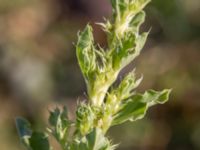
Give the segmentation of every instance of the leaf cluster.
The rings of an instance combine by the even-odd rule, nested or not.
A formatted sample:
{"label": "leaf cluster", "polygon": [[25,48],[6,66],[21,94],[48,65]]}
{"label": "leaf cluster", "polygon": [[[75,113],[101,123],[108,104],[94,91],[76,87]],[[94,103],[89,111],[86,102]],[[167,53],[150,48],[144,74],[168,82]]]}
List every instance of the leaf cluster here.
{"label": "leaf cluster", "polygon": [[[76,53],[79,65],[85,80],[87,88],[88,101],[79,103],[76,112],[76,120],[74,121],[69,120],[66,107],[61,110],[57,108],[53,111],[50,112],[48,132],[55,137],[63,150],[113,150],[117,147],[106,137],[107,130],[112,126],[121,124],[127,121],[135,121],[144,117],[149,107],[158,104],[163,104],[168,100],[171,90],[167,89],[160,91],[148,90],[143,93],[137,93],[135,90],[142,81],[142,77],[137,79],[135,74],[135,70],[127,74],[118,85],[113,85],[117,79],[120,72],[123,69],[139,55],[146,41],[149,32],[140,33],[140,27],[145,19],[144,7],[151,1],[149,0],[111,0],[113,11],[113,18],[104,22],[99,24],[105,32],[107,36],[107,47],[103,48],[94,42],[93,31],[92,27],[88,24],[83,31],[78,34],[78,41],[76,45]],[[30,125],[27,121],[21,118],[17,118],[17,126],[22,143],[30,150],[50,150],[53,148],[49,144],[46,133],[38,133],[31,130]]]}

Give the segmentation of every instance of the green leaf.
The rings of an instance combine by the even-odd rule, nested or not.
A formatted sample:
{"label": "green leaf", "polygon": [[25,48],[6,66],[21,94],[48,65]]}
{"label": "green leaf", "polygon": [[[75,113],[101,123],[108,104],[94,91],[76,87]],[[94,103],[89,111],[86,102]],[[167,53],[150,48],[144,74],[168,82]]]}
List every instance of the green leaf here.
{"label": "green leaf", "polygon": [[163,104],[168,101],[169,95],[171,91],[172,90],[166,89],[162,91],[158,91],[150,90],[146,92],[142,95],[141,94],[137,94],[133,96],[122,104],[122,107],[119,112],[117,112],[114,116],[114,121],[113,119],[112,125],[117,125],[129,120],[131,121],[135,121],[139,119],[142,119],[146,113],[148,107],[152,106],[156,104]]}
{"label": "green leaf", "polygon": [[19,116],[16,120],[16,124],[20,138],[22,142],[26,147],[29,150],[51,150],[48,139],[48,137],[45,133],[35,132],[32,131],[30,125],[30,123],[26,120],[20,117]]}
{"label": "green leaf", "polygon": [[110,143],[109,143],[108,139],[106,139],[102,130],[98,128],[95,128],[91,133],[86,136],[86,138],[88,142],[88,150],[106,150],[109,146]]}
{"label": "green leaf", "polygon": [[137,54],[138,55],[139,55],[142,48],[143,48],[148,36],[149,32],[145,32],[143,33],[136,38],[136,50],[135,50]]}
{"label": "green leaf", "polygon": [[76,119],[76,125],[79,131],[82,135],[85,135],[91,131],[94,126],[94,119],[95,119],[97,114],[94,112],[94,108],[93,108],[90,106],[83,103],[81,103],[78,107],[76,113],[77,118]]}
{"label": "green leaf", "polygon": [[38,132],[33,132],[33,133],[29,141],[30,141],[30,146],[32,149],[33,150],[51,150],[49,143],[47,134]]}
{"label": "green leaf", "polygon": [[136,79],[135,72],[135,70],[131,71],[133,72],[128,73],[120,83],[116,89],[113,89],[109,95],[111,95],[112,97],[112,95],[116,96],[116,98],[120,101],[128,98],[134,94],[134,91],[133,91],[141,82],[143,78],[143,77],[138,78],[140,79]]}
{"label": "green leaf", "polygon": [[158,91],[150,90],[146,91],[143,96],[143,102],[148,103],[149,106],[152,106],[156,104],[163,104],[168,101],[170,93],[171,93],[171,89],[166,89],[162,91]]}
{"label": "green leaf", "polygon": [[142,23],[144,22],[145,18],[145,12],[141,10],[148,4],[150,0],[137,0],[133,1],[125,0],[112,0],[112,4],[114,9],[114,17],[115,19],[113,25],[113,32],[112,30],[110,31],[114,33],[108,33],[109,41],[109,45],[112,49],[113,64],[113,68],[121,70],[122,69],[126,66],[138,56],[146,41],[146,40],[148,33],[144,33],[140,35],[139,34],[139,29]]}
{"label": "green leaf", "polygon": [[82,141],[77,139],[76,138],[70,146],[68,150],[87,150],[87,144],[85,139],[84,137],[84,141]]}
{"label": "green leaf", "polygon": [[113,59],[115,67],[119,67],[121,69],[125,67],[139,55],[146,41],[148,34],[148,32],[145,32],[140,35],[136,36],[134,34],[130,34],[125,37],[125,38],[121,40],[122,46],[117,48],[113,55],[114,59]]}
{"label": "green leaf", "polygon": [[144,9],[144,7],[152,0],[133,0],[135,1],[130,0],[129,3],[129,8],[132,14],[136,15],[136,14]]}
{"label": "green leaf", "polygon": [[79,140],[77,139],[73,144],[70,150],[114,150],[116,146],[117,145],[111,145],[110,141],[106,138],[103,132],[100,128],[94,128],[92,131],[85,136]]}
{"label": "green leaf", "polygon": [[95,70],[96,66],[96,58],[94,45],[94,41],[92,31],[92,27],[89,25],[87,25],[83,32],[81,32],[78,36],[78,41],[76,47],[76,52],[79,64],[82,72],[85,77],[87,78],[88,74]]}
{"label": "green leaf", "polygon": [[49,130],[61,145],[64,147],[66,146],[67,139],[69,127],[70,127],[70,122],[68,118],[67,109],[66,107],[63,108],[63,112],[62,110],[61,112],[59,108],[56,108],[54,111],[50,112],[49,121],[50,125],[53,127],[49,129]]}
{"label": "green leaf", "polygon": [[134,56],[135,50],[135,42],[136,38],[134,34],[124,34],[125,37],[124,38],[117,41],[115,42],[117,42],[115,46],[116,46],[115,49],[112,54],[113,60],[113,68],[117,69],[121,69],[130,63],[133,59],[129,59],[133,54]]}
{"label": "green leaf", "polygon": [[67,126],[69,122],[68,121],[68,117],[67,108],[65,107],[64,106],[63,111],[61,111],[59,110],[61,109],[57,108],[53,111],[50,112],[49,121],[50,125],[55,126],[53,127],[59,126],[63,126],[61,125],[66,126]]}
{"label": "green leaf", "polygon": [[139,28],[141,25],[145,20],[145,16],[146,16],[144,11],[139,12],[136,16],[134,16],[130,23],[130,25],[129,25],[133,33],[134,32],[136,32],[134,33],[139,32]]}
{"label": "green leaf", "polygon": [[114,18],[114,25],[115,31],[114,31],[117,38],[119,39],[123,38],[126,33],[137,33],[140,25],[144,22],[145,14],[142,10],[149,2],[151,0],[136,0],[132,1],[124,0],[113,0],[112,2],[113,6]]}
{"label": "green leaf", "polygon": [[123,41],[122,42],[123,48],[121,50],[123,53],[123,55],[120,55],[118,57],[120,56],[121,58],[120,57],[121,62],[119,61],[121,63],[120,66],[121,69],[125,67],[139,55],[146,41],[148,34],[148,32],[145,32],[141,34],[136,37],[133,35],[130,36],[130,38],[126,37],[127,38]]}
{"label": "green leaf", "polygon": [[147,103],[143,103],[142,101],[143,97],[142,95],[137,95],[131,98],[132,99],[127,100],[120,111],[114,115],[114,119],[112,123],[112,125],[115,125],[120,124],[124,122],[129,120],[134,121],[139,120],[137,119],[142,119],[144,116],[146,112],[147,108]]}
{"label": "green leaf", "polygon": [[16,120],[16,125],[18,132],[19,135],[22,143],[28,148],[30,149],[29,143],[29,139],[31,138],[32,133],[31,126],[29,122],[23,118],[19,117],[17,117]]}

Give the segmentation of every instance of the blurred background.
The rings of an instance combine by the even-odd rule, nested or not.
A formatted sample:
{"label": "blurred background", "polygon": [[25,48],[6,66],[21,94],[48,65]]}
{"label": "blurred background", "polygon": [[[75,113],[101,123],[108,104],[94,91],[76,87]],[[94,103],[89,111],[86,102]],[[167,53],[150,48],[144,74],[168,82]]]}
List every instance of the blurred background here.
{"label": "blurred background", "polygon": [[[105,35],[100,28],[95,22],[103,21],[103,17],[111,17],[111,7],[108,0],[11,0],[0,0],[0,150],[21,150],[23,149],[17,136],[14,120],[16,116],[25,116],[33,125],[33,129],[42,130],[47,125],[48,110],[60,105],[67,105],[70,112],[70,116],[74,118],[74,110],[77,99],[82,99],[86,90],[85,84],[76,60],[74,44],[77,39],[77,31],[82,30],[89,21],[92,24],[94,29],[95,41],[105,46],[106,40]],[[128,71],[136,66],[138,75],[143,74],[144,79],[138,90],[152,89],[159,90],[166,88],[172,88],[173,90],[168,104],[156,106],[150,109],[145,119],[139,121],[134,123],[127,123],[121,126],[114,127],[110,130],[109,135],[113,140],[114,143],[121,143],[118,150],[200,150],[200,0],[153,0],[146,9],[147,15],[147,19],[141,30],[146,31],[152,29],[145,47],[136,61],[127,67],[122,74]]]}

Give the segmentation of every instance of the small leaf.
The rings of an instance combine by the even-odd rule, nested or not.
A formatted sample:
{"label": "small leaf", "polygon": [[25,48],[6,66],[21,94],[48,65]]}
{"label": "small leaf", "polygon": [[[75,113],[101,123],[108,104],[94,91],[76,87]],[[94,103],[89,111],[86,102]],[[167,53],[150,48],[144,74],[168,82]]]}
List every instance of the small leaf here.
{"label": "small leaf", "polygon": [[103,132],[100,128],[94,128],[92,131],[85,136],[79,139],[75,139],[73,143],[70,148],[70,150],[114,150],[116,146],[117,145],[111,145],[110,141],[106,138]]}
{"label": "small leaf", "polygon": [[76,117],[76,122],[77,128],[78,128],[80,133],[83,135],[84,135],[90,132],[92,129],[94,125],[94,119],[96,118],[96,114],[91,106],[87,105],[83,103],[81,103],[78,107],[76,113],[77,119]]}
{"label": "small leaf", "polygon": [[135,50],[137,54],[138,56],[141,50],[144,46],[148,36],[149,32],[145,32],[143,33],[136,38],[136,50]]}
{"label": "small leaf", "polygon": [[135,16],[133,18],[130,23],[130,28],[133,30],[131,31],[138,32],[139,32],[139,28],[144,21],[145,19],[145,13],[146,12],[142,11],[140,12]]}
{"label": "small leaf", "polygon": [[31,139],[32,131],[30,125],[30,123],[26,120],[23,118],[20,117],[16,118],[16,125],[18,132],[19,135],[22,143],[28,148],[30,149],[29,142],[30,137]]}
{"label": "small leaf", "polygon": [[158,91],[150,90],[144,93],[143,95],[139,94],[133,96],[129,99],[123,104],[122,103],[122,107],[119,112],[118,112],[114,115],[114,119],[112,123],[112,125],[115,125],[120,124],[128,120],[133,121],[140,119],[142,119],[146,113],[147,109],[151,106],[155,105],[156,104],[162,104],[168,101],[169,95],[171,91],[172,90],[166,89],[162,91]]}
{"label": "small leaf", "polygon": [[113,67],[117,69],[121,69],[130,63],[134,58],[130,59],[130,57],[132,57],[134,55],[135,51],[135,42],[136,38],[135,35],[130,33],[131,34],[124,34],[124,38],[121,39],[116,42],[119,42],[115,44],[116,48],[115,46],[115,51],[113,51]]}
{"label": "small leaf", "polygon": [[118,87],[116,91],[117,96],[118,95],[117,97],[121,100],[123,100],[129,98],[131,95],[132,97],[133,91],[138,85],[139,85],[143,78],[144,77],[142,77],[138,79],[136,79],[135,74],[135,72],[133,71],[131,72],[127,75],[125,77],[121,82]]}
{"label": "small leaf", "polygon": [[158,91],[150,90],[146,91],[143,97],[144,97],[143,100],[143,102],[148,103],[149,106],[152,106],[156,104],[163,104],[168,101],[169,97],[170,92],[171,94],[171,89],[166,89],[162,91]]}
{"label": "small leaf", "polygon": [[64,106],[63,111],[60,111],[59,108],[56,108],[54,111],[50,112],[49,121],[50,124],[55,127],[58,126],[62,126],[66,127],[67,126],[69,122],[68,119],[67,108],[65,107]]}
{"label": "small leaf", "polygon": [[88,142],[88,150],[105,150],[109,145],[109,141],[106,139],[102,130],[98,128],[95,128],[92,132],[87,135],[86,138]]}
{"label": "small leaf", "polygon": [[48,136],[44,133],[37,132],[33,132],[33,133],[30,139],[30,145],[32,149],[33,150],[51,150],[48,139]]}
{"label": "small leaf", "polygon": [[144,8],[151,0],[133,0],[135,1],[130,1],[129,8],[130,10],[134,15],[143,10]]}
{"label": "small leaf", "polygon": [[70,122],[68,118],[67,109],[65,106],[63,109],[63,111],[60,111],[59,107],[58,109],[57,107],[54,111],[50,112],[49,121],[49,122],[52,127],[48,129],[56,139],[61,145],[62,147],[66,147],[67,145],[67,138],[69,131],[68,131],[70,126]]}
{"label": "small leaf", "polygon": [[16,124],[18,131],[20,137],[22,142],[26,147],[29,150],[51,150],[48,140],[48,138],[46,134],[37,132],[32,132],[30,125],[30,123],[26,120],[20,117],[19,116],[16,120]]}
{"label": "small leaf", "polygon": [[[125,56],[121,57],[121,69],[125,67],[133,61],[140,53],[146,41],[148,34],[148,32],[145,32],[140,35],[136,37],[133,34],[132,37],[135,37],[133,38],[135,39],[126,37],[127,41],[123,41],[122,45],[124,46],[122,47],[126,46],[125,48],[126,48],[127,49],[125,49],[123,48],[124,55]],[[128,50],[127,47],[126,45],[129,45],[130,46]]]}
{"label": "small leaf", "polygon": [[88,74],[89,73],[95,69],[96,67],[96,58],[94,46],[94,41],[92,31],[92,27],[89,25],[88,24],[82,33],[78,36],[78,41],[76,47],[76,52],[78,60],[81,70],[83,73],[86,78]]}
{"label": "small leaf", "polygon": [[144,116],[146,112],[147,108],[147,104],[142,102],[143,96],[141,95],[137,95],[133,97],[127,101],[123,105],[122,109],[115,115],[114,114],[114,119],[112,123],[112,125],[115,125],[120,124],[124,122],[129,120],[134,121],[140,119],[142,119]]}

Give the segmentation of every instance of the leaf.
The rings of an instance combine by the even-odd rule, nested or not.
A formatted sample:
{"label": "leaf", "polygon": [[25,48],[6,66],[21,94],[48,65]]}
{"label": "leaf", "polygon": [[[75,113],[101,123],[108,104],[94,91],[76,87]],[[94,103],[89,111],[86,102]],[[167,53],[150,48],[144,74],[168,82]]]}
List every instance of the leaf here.
{"label": "leaf", "polygon": [[56,127],[57,126],[62,123],[65,127],[66,126],[68,125],[68,119],[67,108],[65,107],[64,106],[63,111],[60,111],[59,107],[58,109],[57,107],[54,111],[50,112],[49,121],[49,122],[51,125]]}
{"label": "leaf", "polygon": [[135,15],[139,12],[143,10],[144,8],[151,0],[135,0],[133,1],[131,0],[129,4],[129,8],[131,12]]}
{"label": "leaf", "polygon": [[91,131],[94,126],[94,119],[95,119],[97,114],[94,112],[94,108],[93,108],[90,106],[83,103],[81,103],[78,107],[76,113],[77,118],[76,119],[76,126],[78,127],[79,131],[82,135],[85,135]]}
{"label": "leaf", "polygon": [[162,91],[158,91],[150,90],[146,91],[144,95],[143,94],[144,99],[143,97],[143,102],[148,103],[149,106],[152,106],[156,104],[163,104],[168,101],[170,93],[171,93],[171,89],[166,89]]}
{"label": "leaf", "polygon": [[143,33],[136,38],[136,50],[135,50],[138,56],[145,43],[147,39],[149,32],[145,32]]}
{"label": "leaf", "polygon": [[88,142],[88,150],[106,150],[108,148],[109,144],[109,143],[108,139],[106,139],[102,130],[98,128],[95,128],[92,132],[87,135],[86,138]]}
{"label": "leaf", "polygon": [[140,35],[139,34],[139,29],[142,23],[144,22],[145,18],[145,12],[141,10],[148,4],[150,0],[137,0],[133,1],[125,0],[111,0],[114,10],[114,16],[115,20],[113,26],[113,30],[114,34],[109,34],[108,33],[108,37],[111,35],[114,37],[109,38],[113,40],[109,41],[109,46],[112,47],[113,63],[113,67],[120,70],[124,68],[125,67],[139,55],[141,50],[145,44],[148,33],[144,33]]}
{"label": "leaf", "polygon": [[140,53],[146,41],[148,34],[148,32],[146,32],[142,33],[143,34],[136,36],[138,37],[134,37],[134,39],[132,39],[133,37],[128,38],[127,36],[126,38],[127,40],[122,41],[123,48],[122,49],[123,55],[119,55],[118,57],[122,57],[120,59],[118,58],[119,59],[118,63],[119,65],[119,61],[121,63],[120,66],[121,69],[125,67],[133,61]]}
{"label": "leaf", "polygon": [[155,105],[156,104],[162,104],[168,101],[169,95],[171,91],[172,90],[166,89],[162,91],[158,91],[150,90],[146,92],[142,95],[141,94],[137,94],[133,96],[129,99],[123,104],[122,103],[122,107],[119,112],[118,112],[114,115],[114,119],[112,123],[112,125],[117,125],[129,120],[131,121],[135,121],[139,119],[142,119],[146,113],[147,109],[151,106]]}
{"label": "leaf", "polygon": [[92,27],[89,25],[87,25],[83,32],[81,32],[78,36],[78,41],[76,47],[76,52],[79,64],[82,72],[85,77],[87,77],[89,73],[95,69],[96,67],[96,58],[94,46],[94,41],[92,31]]}
{"label": "leaf", "polygon": [[52,127],[53,128],[49,129],[50,131],[57,140],[57,141],[62,143],[62,144],[67,141],[64,140],[66,140],[68,133],[68,129],[70,125],[70,122],[68,118],[67,109],[68,108],[64,107],[62,112],[61,110],[60,112],[59,108],[56,108],[54,111],[50,112],[49,121],[49,122]]}
{"label": "leaf", "polygon": [[33,133],[29,141],[30,141],[30,145],[32,149],[33,150],[49,150],[51,149],[49,143],[47,134],[38,132],[33,132]]}
{"label": "leaf", "polygon": [[124,34],[125,37],[122,39],[118,40],[116,44],[114,45],[116,46],[115,49],[112,54],[113,60],[113,67],[117,69],[121,69],[123,68],[130,63],[133,59],[129,59],[133,54],[134,56],[135,50],[135,42],[136,38],[134,34]]}
{"label": "leaf", "polygon": [[137,33],[140,25],[144,22],[145,14],[142,10],[150,1],[151,0],[136,0],[132,1],[126,0],[114,0],[112,1],[114,16],[114,21],[115,31],[115,35],[120,39],[122,39],[126,33]]}
{"label": "leaf", "polygon": [[35,132],[32,131],[30,125],[30,123],[26,120],[24,118],[18,117],[16,120],[16,124],[20,138],[22,142],[26,147],[29,150],[51,150],[48,139],[48,137],[45,133]]}
{"label": "leaf", "polygon": [[23,118],[19,117],[17,117],[16,120],[16,125],[18,132],[19,135],[22,143],[28,148],[30,149],[29,142],[30,137],[31,139],[32,132],[31,127],[29,126],[31,126],[29,122]]}
{"label": "leaf", "polygon": [[94,128],[92,131],[85,136],[80,138],[81,139],[75,139],[73,143],[70,148],[70,150],[114,150],[116,146],[117,145],[111,145],[110,141],[106,138],[103,132],[100,128]]}
{"label": "leaf", "polygon": [[145,20],[145,16],[146,16],[144,11],[139,12],[136,16],[134,16],[130,23],[130,25],[129,25],[133,33],[134,32],[139,32],[139,28],[141,25]]}
{"label": "leaf", "polygon": [[143,78],[143,77],[138,78],[140,79],[136,79],[135,72],[135,70],[131,71],[133,72],[128,73],[120,83],[117,88],[112,90],[111,93],[112,96],[114,94],[120,102],[120,100],[122,100],[126,99],[133,95],[134,93],[134,91],[133,91],[141,82]]}
{"label": "leaf", "polygon": [[142,119],[144,116],[146,112],[147,108],[147,104],[142,102],[143,96],[141,95],[137,95],[133,97],[127,101],[123,105],[122,109],[116,114],[114,115],[114,119],[112,123],[112,125],[115,125],[120,124],[124,122],[129,120],[134,121],[139,120],[137,119]]}

